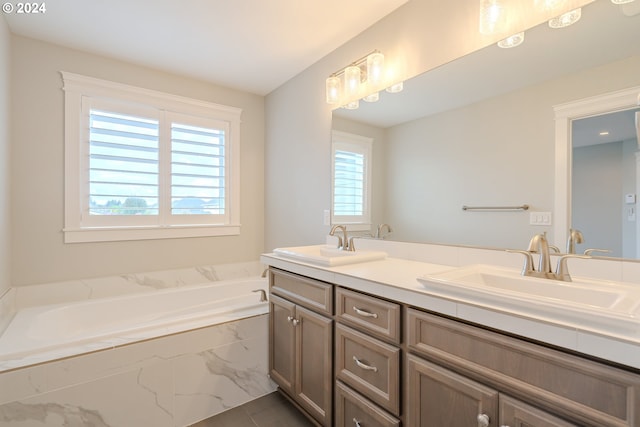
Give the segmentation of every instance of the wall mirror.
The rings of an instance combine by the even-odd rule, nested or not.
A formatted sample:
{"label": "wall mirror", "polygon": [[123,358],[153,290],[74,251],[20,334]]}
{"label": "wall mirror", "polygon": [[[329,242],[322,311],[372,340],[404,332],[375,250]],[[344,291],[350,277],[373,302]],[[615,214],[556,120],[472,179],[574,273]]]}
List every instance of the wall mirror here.
{"label": "wall mirror", "polygon": [[[378,103],[361,103],[358,110],[337,109],[333,113],[333,129],[374,138],[374,169],[372,213],[373,227],[380,223],[390,223],[394,231],[387,237],[391,240],[437,243],[502,248],[524,248],[533,234],[546,232],[552,242],[564,252],[571,208],[570,190],[557,191],[558,184],[569,186],[571,178],[556,180],[557,173],[568,175],[571,170],[571,155],[558,156],[556,142],[557,129],[553,106],[640,85],[640,4],[615,5],[609,0],[597,0],[583,8],[581,21],[568,28],[553,30],[545,23],[526,31],[523,45],[509,50],[492,45],[406,81],[404,91],[398,94],[381,93]],[[462,206],[520,206],[525,204],[530,207],[528,211],[463,211]],[[599,247],[586,230],[585,245],[589,248]],[[561,171],[557,171],[560,160],[564,161]]]}

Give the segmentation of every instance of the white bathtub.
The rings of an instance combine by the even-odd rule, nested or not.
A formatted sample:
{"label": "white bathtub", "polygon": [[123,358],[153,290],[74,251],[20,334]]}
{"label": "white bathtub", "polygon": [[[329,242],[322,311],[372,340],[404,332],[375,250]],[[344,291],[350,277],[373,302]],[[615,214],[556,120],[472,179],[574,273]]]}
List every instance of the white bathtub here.
{"label": "white bathtub", "polygon": [[268,281],[262,278],[248,278],[214,282],[198,285],[173,288],[150,292],[69,303],[26,308],[17,312],[0,338],[0,371],[115,347],[139,341],[268,313],[268,302],[262,297],[268,295]]}

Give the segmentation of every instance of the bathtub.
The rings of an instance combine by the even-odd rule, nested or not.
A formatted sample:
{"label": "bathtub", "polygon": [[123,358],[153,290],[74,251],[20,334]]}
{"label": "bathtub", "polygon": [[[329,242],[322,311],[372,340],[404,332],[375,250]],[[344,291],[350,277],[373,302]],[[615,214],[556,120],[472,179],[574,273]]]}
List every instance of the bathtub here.
{"label": "bathtub", "polygon": [[0,337],[0,371],[116,347],[163,336],[268,313],[268,281],[263,278],[243,278],[167,289],[85,301],[23,308],[16,313]]}

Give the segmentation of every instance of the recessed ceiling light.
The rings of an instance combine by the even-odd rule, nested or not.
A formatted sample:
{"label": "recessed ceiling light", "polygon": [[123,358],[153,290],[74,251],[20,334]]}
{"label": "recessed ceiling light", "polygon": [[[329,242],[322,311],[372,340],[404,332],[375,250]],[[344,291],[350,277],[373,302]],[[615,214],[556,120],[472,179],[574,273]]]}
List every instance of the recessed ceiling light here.
{"label": "recessed ceiling light", "polygon": [[609,131],[603,131],[598,134],[601,136],[605,136],[609,135]]}

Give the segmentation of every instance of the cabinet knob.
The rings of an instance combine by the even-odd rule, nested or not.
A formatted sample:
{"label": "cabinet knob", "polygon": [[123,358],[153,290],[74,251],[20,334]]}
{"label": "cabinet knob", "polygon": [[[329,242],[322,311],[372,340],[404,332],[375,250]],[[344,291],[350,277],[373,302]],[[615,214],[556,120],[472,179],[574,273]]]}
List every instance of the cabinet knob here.
{"label": "cabinet knob", "polygon": [[360,423],[354,416],[353,420],[355,427],[361,427]]}
{"label": "cabinet knob", "polygon": [[490,419],[488,415],[484,414],[479,414],[477,417],[478,427],[489,427],[490,423]]}
{"label": "cabinet knob", "polygon": [[377,367],[368,365],[364,363],[355,356],[353,356],[353,359],[357,366],[365,370],[376,372],[378,371],[378,368]]}
{"label": "cabinet knob", "polygon": [[293,326],[297,326],[300,322],[299,320],[294,318],[292,321]]}
{"label": "cabinet knob", "polygon": [[294,319],[294,317],[290,316],[288,316],[287,319],[288,322],[292,322]]}
{"label": "cabinet knob", "polygon": [[365,317],[378,318],[378,314],[369,312],[369,311],[361,309],[355,306],[353,306],[353,310],[359,315]]}

